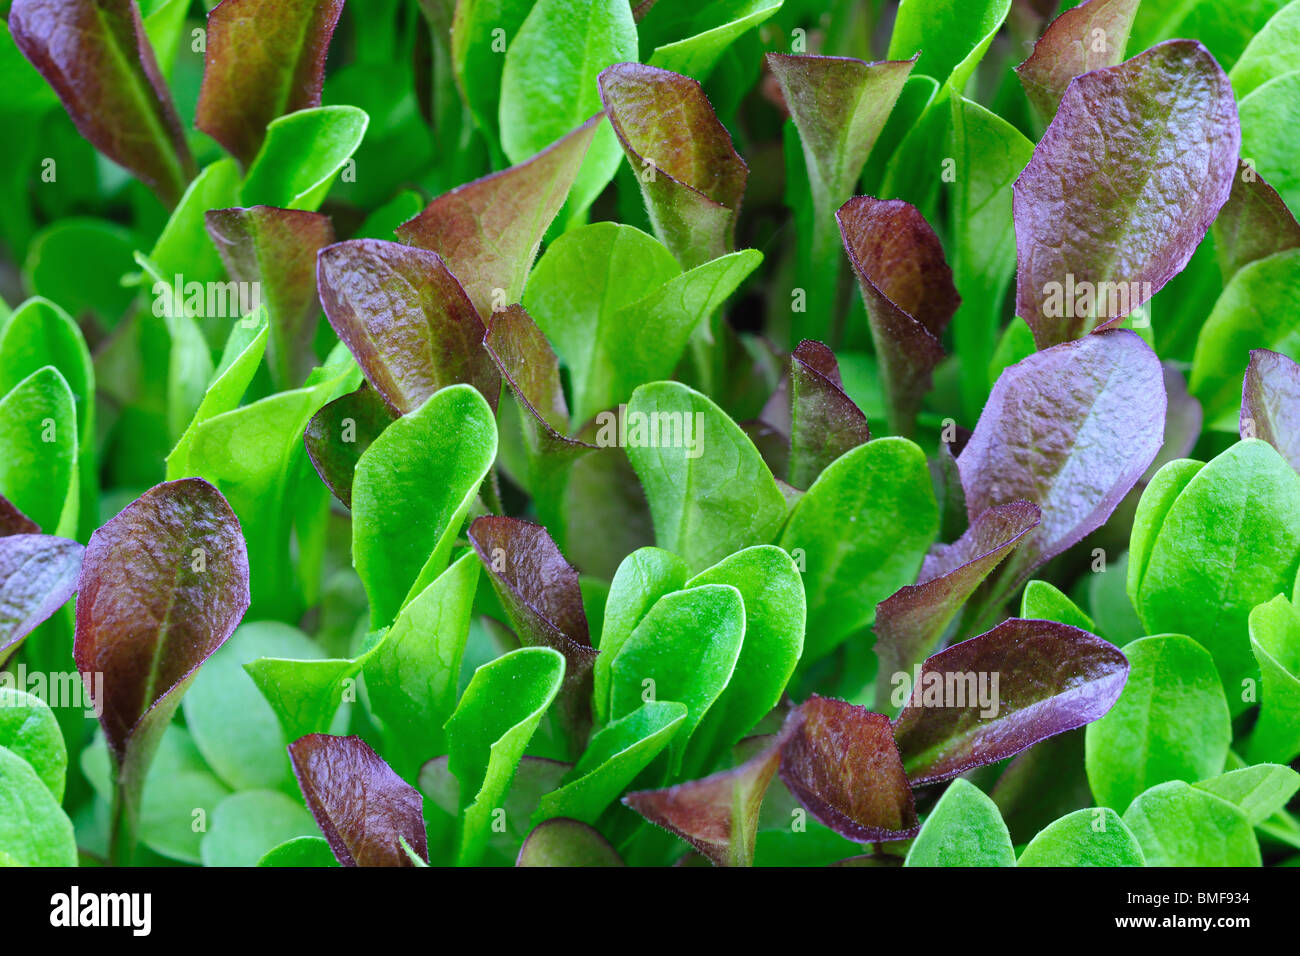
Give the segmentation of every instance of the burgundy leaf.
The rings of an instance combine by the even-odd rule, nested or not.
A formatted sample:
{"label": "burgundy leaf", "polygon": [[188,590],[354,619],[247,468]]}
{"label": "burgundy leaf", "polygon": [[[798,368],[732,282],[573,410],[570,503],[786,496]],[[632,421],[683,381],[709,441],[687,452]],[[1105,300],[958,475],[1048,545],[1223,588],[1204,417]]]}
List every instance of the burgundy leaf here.
{"label": "burgundy leaf", "polygon": [[598,115],[523,163],[460,186],[432,201],[422,213],[398,227],[397,234],[402,241],[438,253],[463,286],[467,295],[482,317],[521,299],[524,283],[545,231],[564,203],[601,120]]}
{"label": "burgundy leaf", "polygon": [[13,0],[7,23],[18,48],[54,89],[80,133],[99,150],[150,186],[163,202],[174,207],[196,171],[178,115],[159,69],[135,0]]}
{"label": "burgundy leaf", "polygon": [[428,852],[421,795],[394,772],[361,737],[311,734],[294,741],[288,748],[293,769],[306,803],[341,866],[380,867],[407,867],[415,865],[401,845],[402,838],[422,860],[428,860]]}
{"label": "burgundy leaf", "polygon": [[789,387],[791,402],[791,430],[789,480],[796,488],[807,489],[824,468],[846,452],[870,440],[867,418],[843,390],[836,358],[830,349],[820,342],[804,339],[792,354]]}
{"label": "burgundy leaf", "polygon": [[911,838],[919,829],[912,795],[888,717],[858,706],[815,694],[787,718],[788,737],[783,746],[780,767],[781,777],[789,790],[815,818],[848,839],[859,843]]}
{"label": "burgundy leaf", "polygon": [[1039,349],[1078,337],[1095,325],[1100,329],[1113,325],[1144,302],[1183,269],[1231,191],[1240,145],[1237,110],[1229,80],[1209,52],[1196,41],[1171,39],[1118,66],[1085,73],[1070,84],[1053,119],[1013,189],[1013,212],[1017,241],[1017,314],[1029,322]]}
{"label": "burgundy leaf", "polygon": [[208,15],[205,68],[194,124],[222,144],[247,167],[260,149],[269,123],[283,114],[320,106],[326,55],[344,0],[223,0]]}
{"label": "burgundy leaf", "polygon": [[118,780],[131,803],[137,796],[156,745],[199,666],[228,639],[250,604],[247,549],[238,520],[219,490],[200,478],[189,478],[156,485],[93,533],[84,554],[78,585],[74,647],[75,662],[92,694],[102,685],[102,698],[95,700],[108,746],[118,770]]}
{"label": "burgundy leaf", "polygon": [[516,862],[516,867],[616,867],[625,865],[615,850],[599,832],[588,824],[568,818],[553,818],[543,822],[533,829],[521,846]]}
{"label": "burgundy leaf", "polygon": [[1005,369],[994,387],[973,434],[957,461],[971,519],[993,506],[1027,500],[1040,508],[1042,521],[1032,536],[1023,542],[1001,572],[1009,581],[1022,582],[1033,570],[1102,525],[1148,467],[1163,443],[1166,403],[1162,368],[1154,353],[1136,334],[1127,330],[1111,330],[1049,348]]}
{"label": "burgundy leaf", "polygon": [[1081,629],[1051,621],[1010,619],[990,631],[940,652],[921,665],[907,704],[893,730],[911,783],[918,785],[941,781],[1011,756],[1044,739],[1090,723],[1107,713],[1124,687],[1129,667],[1125,656],[1111,644]]}
{"label": "burgundy leaf", "polygon": [[[0,539],[0,664],[23,638],[60,608],[75,592],[84,549],[79,543],[65,538],[18,531],[5,533]],[[16,508],[12,512],[22,518]]]}
{"label": "burgundy leaf", "polygon": [[317,273],[321,300],[331,325],[353,354],[366,377],[397,416],[411,412],[436,391],[451,384],[468,383],[477,388],[495,411],[500,393],[500,376],[482,345],[485,332],[483,324],[461,286],[436,253],[381,240],[363,239],[338,242],[319,251]]}
{"label": "burgundy leaf", "polygon": [[1272,445],[1300,472],[1300,366],[1286,356],[1269,350],[1252,350],[1244,379],[1240,426],[1242,439],[1259,438]]}
{"label": "burgundy leaf", "polygon": [[885,388],[892,431],[909,435],[923,396],[929,389],[932,372],[943,356],[939,338],[961,301],[937,236],[916,208],[902,200],[883,200],[862,196],[849,199],[836,214],[847,253],[859,281]]}
{"label": "burgundy leaf", "polygon": [[733,251],[734,231],[749,172],[697,80],[670,71],[638,63],[616,63],[603,70],[597,78],[603,105],[640,184],[654,232],[687,270]]}
{"label": "burgundy leaf", "polygon": [[937,546],[924,560],[917,584],[902,588],[877,606],[874,628],[877,638],[875,649],[879,661],[877,679],[877,706],[888,700],[895,675],[901,673],[910,676],[912,667],[933,652],[943,637],[946,629],[980,584],[1026,535],[1039,525],[1039,508],[1023,500],[992,507],[978,515],[957,543]]}
{"label": "burgundy leaf", "polygon": [[316,287],[316,259],[318,251],[334,242],[334,230],[328,217],[319,213],[262,206],[206,211],[205,226],[231,279],[260,289],[259,299],[267,306],[269,325],[268,359],[274,384],[282,391],[300,386],[317,360],[312,348],[321,309]]}
{"label": "burgundy leaf", "polygon": [[17,535],[32,535],[39,534],[41,530],[38,524],[28,517],[10,501],[0,494],[0,536]]}
{"label": "burgundy leaf", "polygon": [[780,763],[782,737],[772,737],[771,743],[739,766],[663,789],[629,792],[621,801],[650,822],[682,838],[717,866],[750,866],[752,862],[762,801]]}
{"label": "burgundy leaf", "polygon": [[1300,247],[1300,223],[1278,194],[1251,165],[1241,162],[1234,178],[1231,194],[1214,222],[1213,228],[1216,251],[1225,280],[1250,263],[1278,252]]}
{"label": "burgundy leaf", "polygon": [[361,388],[326,404],[309,421],[304,434],[304,441],[308,455],[317,474],[338,500],[350,508],[353,479],[356,464],[366,449],[393,420],[393,416],[376,391],[364,383]]}
{"label": "burgundy leaf", "polygon": [[1087,0],[1054,19],[1036,43],[1030,57],[1015,69],[1030,101],[1046,122],[1055,116],[1063,94],[1074,78],[1087,72],[1121,63],[1140,0]]}

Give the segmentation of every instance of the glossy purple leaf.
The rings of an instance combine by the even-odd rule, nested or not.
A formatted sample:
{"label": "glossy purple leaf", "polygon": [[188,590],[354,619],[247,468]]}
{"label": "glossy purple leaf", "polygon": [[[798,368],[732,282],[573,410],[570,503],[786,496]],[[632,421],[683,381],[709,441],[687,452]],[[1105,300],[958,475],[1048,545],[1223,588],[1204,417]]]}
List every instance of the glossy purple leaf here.
{"label": "glossy purple leaf", "polygon": [[815,694],[787,718],[787,738],[781,751],[780,774],[788,789],[816,819],[848,839],[861,843],[911,838],[919,829],[913,798],[888,717],[858,706]]}
{"label": "glossy purple leaf", "polygon": [[654,232],[687,270],[733,251],[735,227],[749,172],[696,79],[639,63],[616,63],[601,71],[598,80],[602,102],[641,187]]}
{"label": "glossy purple leaf", "polygon": [[891,430],[909,435],[924,394],[929,390],[932,371],[944,357],[939,338],[961,301],[937,236],[917,208],[901,200],[883,200],[863,196],[851,198],[836,213],[846,251],[857,276],[868,315],[887,400]]}
{"label": "glossy purple leaf", "polygon": [[205,226],[231,279],[255,287],[260,291],[259,300],[266,305],[269,319],[268,361],[274,384],[280,391],[300,386],[317,360],[312,348],[321,309],[316,287],[316,260],[318,251],[334,242],[334,229],[328,217],[314,212],[263,206],[210,210],[205,215]]}
{"label": "glossy purple leaf", "polygon": [[401,241],[438,253],[459,282],[482,317],[521,299],[524,283],[544,234],[563,204],[602,118],[596,116],[525,162],[460,186],[432,201],[422,213],[398,227],[397,234]]}
{"label": "glossy purple leaf", "polygon": [[427,861],[428,852],[423,813],[423,801],[419,792],[400,778],[359,736],[337,736],[313,734],[295,740],[288,748],[292,766],[306,803],[341,866],[380,867],[407,867],[415,865],[400,842],[404,840],[421,859]]}
{"label": "glossy purple leaf", "polygon": [[353,479],[356,465],[362,454],[394,419],[389,409],[375,390],[364,384],[362,388],[327,403],[309,421],[303,436],[308,455],[317,474],[338,500],[350,508]]}
{"label": "glossy purple leaf", "polygon": [[1016,501],[1030,501],[1041,510],[1041,524],[1020,546],[1001,571],[1008,581],[1022,582],[1033,570],[1101,526],[1149,466],[1163,443],[1166,403],[1162,368],[1154,353],[1134,332],[1115,329],[1046,349],[1002,371],[973,434],[957,460],[969,514],[973,519],[989,508]]}
{"label": "glossy purple leaf", "polygon": [[368,380],[396,415],[410,413],[440,388],[465,382],[477,388],[495,411],[500,395],[500,376],[482,345],[485,327],[461,286],[436,253],[381,240],[363,239],[340,242],[320,250],[316,274],[323,308],[334,330],[351,351]]}
{"label": "glossy purple leaf", "polygon": [[7,23],[18,48],[54,89],[81,134],[99,150],[150,186],[164,203],[174,207],[196,172],[181,123],[145,32],[135,0],[13,0]]}
{"label": "glossy purple leaf", "polygon": [[1266,441],[1279,451],[1293,467],[1300,471],[1300,366],[1286,356],[1266,349],[1252,350],[1244,379],[1240,426],[1242,439],[1257,438]]}
{"label": "glossy purple leaf", "polygon": [[621,800],[648,821],[682,838],[717,866],[750,866],[752,862],[762,800],[780,764],[782,736],[778,736],[742,764],[706,777],[662,789],[630,792]]}
{"label": "glossy purple leaf", "polygon": [[1117,323],[1183,269],[1231,191],[1241,141],[1236,106],[1227,77],[1209,52],[1196,41],[1171,39],[1117,66],[1086,73],[1069,84],[1057,113],[1013,188],[1013,212],[1017,241],[1017,314],[1031,325],[1038,348],[1044,348]]}
{"label": "glossy purple leaf", "polygon": [[1129,668],[1126,658],[1113,645],[1081,629],[1051,621],[1010,619],[987,633],[947,648],[921,665],[907,705],[895,723],[894,733],[909,778],[914,786],[941,781],[1011,756],[1044,739],[1090,723],[1107,713],[1124,687]]}
{"label": "glossy purple leaf", "polygon": [[10,501],[0,494],[0,537],[11,535],[34,535],[39,534],[41,530],[38,524],[28,517]]}
{"label": "glossy purple leaf", "polygon": [[991,507],[977,516],[957,543],[937,546],[924,560],[917,584],[903,587],[877,606],[874,628],[877,637],[875,648],[879,661],[876,698],[879,706],[889,698],[895,674],[910,674],[912,667],[934,651],[958,612],[989,574],[1039,523],[1040,515],[1038,507],[1024,500]]}
{"label": "glossy purple leaf", "polygon": [[805,339],[792,353],[789,383],[791,425],[789,473],[789,482],[799,489],[807,489],[826,466],[846,452],[870,440],[867,418],[843,390],[837,361],[831,350],[820,342]]}
{"label": "glossy purple leaf", "polygon": [[1246,265],[1279,252],[1300,247],[1300,223],[1278,194],[1253,167],[1241,162],[1234,178],[1231,194],[1214,222],[1213,229],[1216,252],[1225,281]]}
{"label": "glossy purple leaf", "polygon": [[519,867],[616,867],[625,865],[615,850],[598,831],[586,823],[566,818],[553,818],[543,822],[533,829],[521,846],[515,865]]}
{"label": "glossy purple leaf", "polygon": [[1015,69],[1030,101],[1043,119],[1049,122],[1055,115],[1063,94],[1075,77],[1097,69],[1113,66],[1122,62],[1139,0],[1088,0],[1068,10],[1051,22],[1036,43],[1030,57]]}
{"label": "glossy purple leaf", "polygon": [[269,123],[282,115],[320,105],[326,54],[345,0],[223,0],[208,15],[205,68],[194,124],[219,142],[247,168],[261,147]]}
{"label": "glossy purple leaf", "polygon": [[29,633],[67,602],[76,590],[83,550],[79,543],[64,538],[22,531],[0,535],[0,664]]}

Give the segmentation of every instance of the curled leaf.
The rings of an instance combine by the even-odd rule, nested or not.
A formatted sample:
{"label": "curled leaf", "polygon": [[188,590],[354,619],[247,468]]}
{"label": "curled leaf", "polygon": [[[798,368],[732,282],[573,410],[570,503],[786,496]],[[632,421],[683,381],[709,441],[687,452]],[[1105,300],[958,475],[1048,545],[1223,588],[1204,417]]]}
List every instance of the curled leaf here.
{"label": "curled leaf", "polygon": [[1293,467],[1300,471],[1300,366],[1284,355],[1265,349],[1251,350],[1249,363],[1244,378],[1240,425],[1242,439],[1259,438],[1274,446]]}
{"label": "curled leaf", "polygon": [[1066,11],[1052,21],[1035,44],[1032,55],[1015,70],[1032,104],[1043,119],[1049,121],[1054,117],[1063,94],[1074,78],[1090,71],[1116,65],[1122,61],[1139,0],[1089,0]]}
{"label": "curled leaf", "polygon": [[312,416],[304,433],[304,442],[313,467],[323,482],[344,505],[350,507],[354,473],[358,461],[371,444],[393,420],[392,414],[378,393],[367,385],[328,403]]}
{"label": "curled leaf", "polygon": [[870,440],[869,426],[865,415],[843,390],[837,361],[832,351],[820,342],[805,340],[792,353],[789,385],[791,418],[789,480],[797,488],[808,488],[828,465],[848,451]]}
{"label": "curled leaf", "polygon": [[19,531],[0,537],[0,663],[5,659],[13,647],[62,606],[75,592],[84,549],[77,542],[64,538]]}
{"label": "curled leaf", "polygon": [[521,847],[515,866],[520,867],[585,867],[624,866],[623,862],[616,851],[598,831],[583,822],[564,818],[554,818],[542,822],[529,835]]}
{"label": "curled leaf", "polygon": [[1252,165],[1242,161],[1234,178],[1230,195],[1213,224],[1215,246],[1223,276],[1228,279],[1245,266],[1278,252],[1300,247],[1300,223],[1273,187],[1269,185]]}

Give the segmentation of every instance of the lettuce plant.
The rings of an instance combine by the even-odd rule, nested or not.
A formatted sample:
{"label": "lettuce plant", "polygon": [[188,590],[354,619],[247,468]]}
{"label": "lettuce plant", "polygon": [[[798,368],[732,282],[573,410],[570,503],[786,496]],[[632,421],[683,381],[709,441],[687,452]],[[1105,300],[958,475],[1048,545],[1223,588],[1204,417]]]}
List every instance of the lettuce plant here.
{"label": "lettuce plant", "polygon": [[222,866],[1251,866],[1300,863],[1300,335],[1299,122],[1300,0],[1084,3],[605,0],[14,0],[0,4],[0,115],[15,132],[0,168],[0,864]]}

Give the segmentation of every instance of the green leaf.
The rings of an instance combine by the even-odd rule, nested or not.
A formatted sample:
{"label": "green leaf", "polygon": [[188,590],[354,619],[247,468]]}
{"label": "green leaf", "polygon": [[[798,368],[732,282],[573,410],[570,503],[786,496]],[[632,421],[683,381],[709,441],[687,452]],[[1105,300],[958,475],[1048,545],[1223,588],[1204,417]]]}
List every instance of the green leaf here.
{"label": "green leaf", "polygon": [[213,812],[201,844],[203,865],[209,867],[243,867],[257,865],[266,854],[288,840],[313,836],[319,832],[311,815],[301,802],[279,791],[251,789],[232,794],[219,803]]}
{"label": "green leaf", "polygon": [[1110,713],[1087,727],[1085,761],[1090,788],[1098,802],[1122,813],[1139,794],[1157,784],[1172,780],[1193,782],[1222,772],[1231,739],[1231,727],[1227,707],[1212,659],[1198,643],[1180,634],[1143,638],[1123,647],[1131,667],[1127,684]]}
{"label": "green leaf", "polygon": [[1238,806],[1252,825],[1258,826],[1283,809],[1300,788],[1300,774],[1291,768],[1278,764],[1257,764],[1239,769],[1196,783],[1196,787],[1216,795]]}
{"label": "green leaf", "polygon": [[550,819],[538,825],[522,844],[516,863],[516,867],[615,867],[624,865],[618,854],[599,832],[579,821],[568,819]]}
{"label": "green leaf", "polygon": [[0,745],[0,850],[19,865],[45,867],[76,867],[78,860],[76,842],[71,821],[47,786],[29,763],[6,747]]}
{"label": "green leaf", "polygon": [[169,285],[175,275],[180,274],[191,280],[222,281],[225,277],[222,263],[205,230],[205,214],[208,210],[232,207],[239,201],[240,178],[239,167],[233,159],[225,158],[206,166],[189,186],[158,237],[148,256]]}
{"label": "green leaf", "polygon": [[1170,781],[1151,788],[1136,798],[1122,817],[1140,844],[1148,866],[1210,867],[1259,866],[1261,862],[1259,846],[1248,820],[1242,810],[1228,801],[1181,781]]}
{"label": "green leaf", "polygon": [[282,730],[284,739],[292,741],[311,734],[325,733],[331,730],[348,686],[348,681],[360,673],[363,663],[361,659],[306,659],[260,658],[245,663],[244,668],[271,707]]}
{"label": "green leaf", "polygon": [[1300,48],[1300,5],[1290,2],[1270,18],[1265,25],[1254,34],[1229,73],[1234,91],[1239,100],[1269,81],[1295,69],[1297,52]]}
{"label": "green leaf", "polygon": [[1250,738],[1246,754],[1251,761],[1291,762],[1300,752],[1300,616],[1285,596],[1279,595],[1250,612],[1249,625],[1252,650],[1261,670],[1262,678],[1260,715]]}
{"label": "green leaf", "polygon": [[1300,174],[1295,169],[1293,159],[1300,144],[1297,126],[1300,122],[1300,112],[1296,104],[1300,91],[1300,72],[1290,72],[1264,83],[1239,101],[1239,111],[1242,134],[1242,155],[1251,158],[1255,166],[1292,210],[1300,208]]}
{"label": "green leaf", "polygon": [[655,47],[648,61],[651,65],[690,76],[702,82],[706,79],[725,50],[740,36],[771,18],[782,6],[783,0],[724,0],[724,2],[701,6],[692,24],[693,33],[683,39]]}
{"label": "green leaf", "polygon": [[961,778],[953,780],[926,820],[909,851],[904,865],[908,867],[999,867],[1016,865],[1015,854],[1006,825],[993,801],[974,785]]}
{"label": "green leaf", "polygon": [[291,839],[269,850],[256,864],[260,867],[290,867],[294,868],[313,867],[335,867],[339,865],[332,852],[326,839],[319,836],[299,836]]}
{"label": "green leaf", "polygon": [[5,748],[30,764],[57,803],[63,799],[68,760],[67,749],[57,719],[48,705],[37,696],[0,684],[0,748]]}
{"label": "green leaf", "polygon": [[122,281],[134,268],[133,253],[136,241],[129,231],[114,224],[93,219],[68,218],[53,224],[33,237],[24,265],[28,285],[35,294],[52,300],[73,316],[94,315],[107,329],[116,327],[132,304],[136,291]]}
{"label": "green leaf", "polygon": [[1116,813],[1111,808],[1079,809],[1060,818],[1038,833],[1023,850],[1018,861],[1018,866],[1041,867],[1145,867],[1142,850],[1136,838]]}
{"label": "green leaf", "polygon": [[1035,580],[1028,583],[1023,593],[1019,616],[1026,619],[1039,619],[1055,621],[1073,626],[1089,632],[1095,632],[1096,628],[1092,620],[1066,595],[1053,585],[1045,581]]}
{"label": "green leaf", "polygon": [[0,493],[43,529],[63,537],[74,536],[78,524],[79,502],[77,463],[78,435],[74,396],[66,380],[54,367],[46,366],[32,373],[8,391],[0,401]]}
{"label": "green leaf", "polygon": [[504,61],[499,44],[512,42],[536,0],[456,0],[450,36],[451,57],[456,83],[478,126],[495,145],[498,139],[498,118]]}
{"label": "green leaf", "polygon": [[251,165],[241,191],[242,206],[263,205],[314,211],[319,207],[336,176],[359,146],[370,120],[365,111],[349,106],[328,106],[301,110],[274,120],[266,128],[266,138]]}
{"label": "green leaf", "polygon": [[890,59],[903,59],[918,53],[917,72],[948,83],[959,95],[1012,7],[1011,0],[905,0],[900,5],[890,41],[888,55]]}

